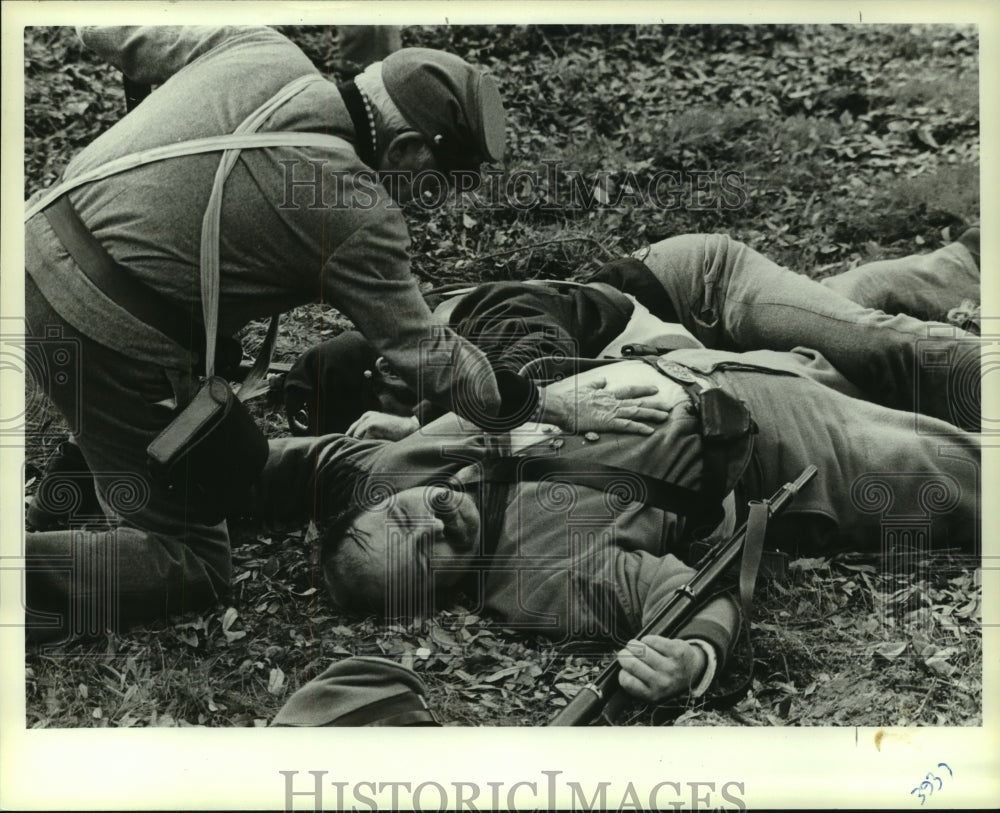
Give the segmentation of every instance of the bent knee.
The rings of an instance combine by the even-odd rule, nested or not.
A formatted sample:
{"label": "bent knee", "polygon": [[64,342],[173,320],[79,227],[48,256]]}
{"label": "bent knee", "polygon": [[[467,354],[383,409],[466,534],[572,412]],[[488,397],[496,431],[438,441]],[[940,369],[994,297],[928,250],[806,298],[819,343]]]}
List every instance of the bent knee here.
{"label": "bent knee", "polygon": [[660,270],[675,269],[679,267],[694,269],[704,267],[706,260],[728,253],[732,247],[743,245],[724,234],[708,233],[690,233],[671,237],[652,244],[646,249],[633,255],[640,259],[655,273]]}

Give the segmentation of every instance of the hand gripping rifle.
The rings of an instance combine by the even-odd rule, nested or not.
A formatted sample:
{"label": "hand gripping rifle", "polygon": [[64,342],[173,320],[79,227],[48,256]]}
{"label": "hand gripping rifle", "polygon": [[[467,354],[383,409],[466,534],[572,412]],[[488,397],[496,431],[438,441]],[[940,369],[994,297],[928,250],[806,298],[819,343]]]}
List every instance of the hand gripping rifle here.
{"label": "hand gripping rifle", "polygon": [[[794,482],[786,483],[768,500],[751,502],[751,512],[747,522],[737,529],[729,540],[715,549],[687,583],[676,591],[637,635],[637,639],[653,634],[671,637],[686,623],[703,602],[711,596],[719,580],[741,556],[749,533],[753,536],[755,523],[780,514],[796,495],[817,474],[817,468],[810,464]],[[619,685],[620,666],[616,660],[607,666],[594,682],[583,687],[579,692],[550,722],[550,726],[614,725],[631,700]],[[754,561],[749,587],[751,593],[757,565]],[[741,592],[745,592],[746,580],[741,573]],[[756,550],[756,557],[759,562],[760,551]],[[744,601],[745,606],[749,597],[745,594]]]}

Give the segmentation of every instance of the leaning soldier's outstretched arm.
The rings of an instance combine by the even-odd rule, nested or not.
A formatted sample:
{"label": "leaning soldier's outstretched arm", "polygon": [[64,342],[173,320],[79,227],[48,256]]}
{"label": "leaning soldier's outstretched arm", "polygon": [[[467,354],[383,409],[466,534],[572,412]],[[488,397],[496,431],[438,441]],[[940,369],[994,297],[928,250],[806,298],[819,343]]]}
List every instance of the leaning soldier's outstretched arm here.
{"label": "leaning soldier's outstretched arm", "polygon": [[274,521],[302,521],[325,518],[340,509],[343,498],[349,497],[360,479],[367,472],[369,464],[381,442],[360,440],[337,434],[316,437],[280,438],[269,442],[269,456],[264,468],[254,487],[250,509],[253,516],[259,519]]}

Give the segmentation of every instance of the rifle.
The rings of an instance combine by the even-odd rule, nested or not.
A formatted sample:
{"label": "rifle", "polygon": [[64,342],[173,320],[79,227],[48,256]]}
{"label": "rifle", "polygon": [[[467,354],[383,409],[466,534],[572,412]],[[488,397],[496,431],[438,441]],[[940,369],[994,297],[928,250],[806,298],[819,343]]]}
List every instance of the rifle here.
{"label": "rifle", "polygon": [[[637,638],[652,634],[669,637],[681,628],[709,595],[719,580],[740,557],[747,537],[748,523],[743,523],[728,540],[710,553],[702,565],[685,585],[678,589],[638,634]],[[621,689],[618,680],[620,666],[616,660],[606,667],[593,683],[584,686],[572,700],[550,721],[549,726],[613,725],[632,699]],[[782,512],[795,496],[817,473],[817,467],[810,464],[794,482],[786,483],[770,498],[758,504],[767,519]]]}

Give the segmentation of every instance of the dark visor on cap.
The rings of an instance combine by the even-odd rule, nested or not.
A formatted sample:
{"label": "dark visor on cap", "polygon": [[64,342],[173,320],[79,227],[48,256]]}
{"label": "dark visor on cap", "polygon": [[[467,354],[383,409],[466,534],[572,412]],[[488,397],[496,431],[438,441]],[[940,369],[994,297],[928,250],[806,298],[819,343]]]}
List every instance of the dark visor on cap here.
{"label": "dark visor on cap", "polygon": [[481,112],[481,119],[479,124],[483,139],[483,144],[487,153],[484,160],[498,163],[503,157],[505,134],[505,123],[503,106],[498,84],[491,74],[485,73],[480,75],[479,92],[479,108]]}
{"label": "dark visor on cap", "polygon": [[505,137],[505,121],[502,100],[496,80],[489,73],[481,72],[472,79],[471,96],[473,114],[477,116],[476,120],[468,122],[472,132],[461,148],[443,134],[436,137],[430,145],[434,153],[436,162],[441,170],[447,173],[458,171],[478,171],[482,162],[499,162],[503,156]]}

